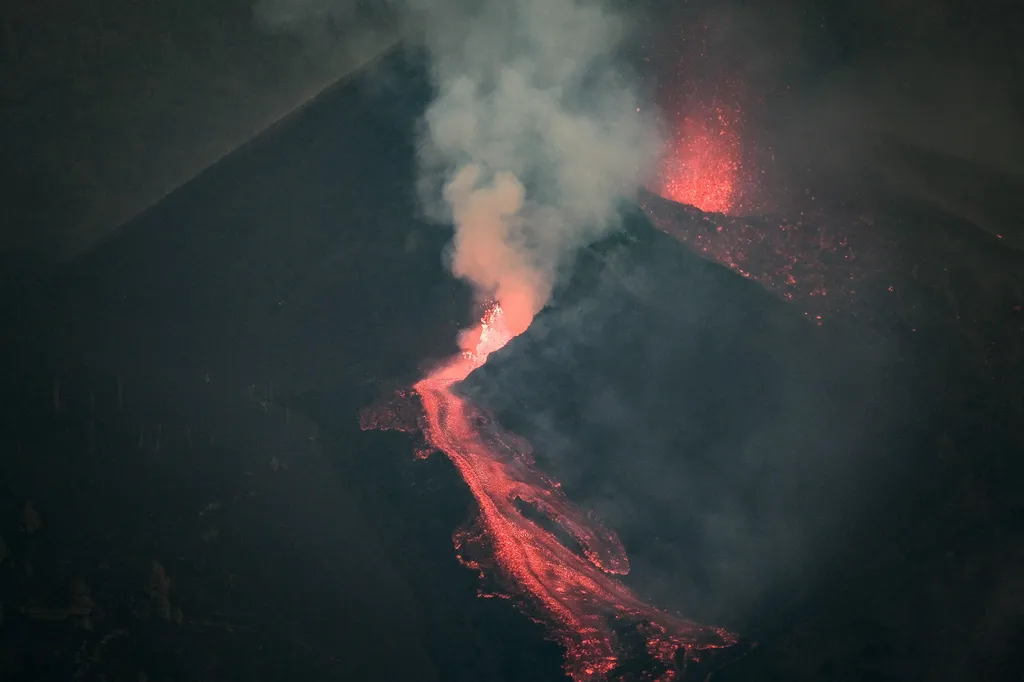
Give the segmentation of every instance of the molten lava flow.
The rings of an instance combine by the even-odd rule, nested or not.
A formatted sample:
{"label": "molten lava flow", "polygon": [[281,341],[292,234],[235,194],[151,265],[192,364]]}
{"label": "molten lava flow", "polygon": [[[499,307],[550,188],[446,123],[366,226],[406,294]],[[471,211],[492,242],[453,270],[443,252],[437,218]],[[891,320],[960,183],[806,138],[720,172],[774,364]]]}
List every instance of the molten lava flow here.
{"label": "molten lava flow", "polygon": [[[478,409],[454,392],[452,387],[485,362],[489,354],[503,347],[513,336],[505,328],[502,309],[497,304],[489,309],[471,337],[476,345],[451,359],[413,386],[424,408],[417,423],[429,446],[446,454],[459,471],[479,504],[479,516],[472,528],[457,531],[454,541],[462,563],[497,581],[502,591],[550,627],[553,637],[566,647],[566,671],[575,682],[603,679],[614,673],[622,653],[618,633],[629,626],[644,636],[647,654],[660,668],[650,674],[660,681],[676,678],[676,655],[695,661],[702,650],[732,646],[737,640],[725,630],[703,627],[650,607],[610,574],[626,574],[630,568],[626,552],[615,534],[604,528],[566,498],[557,483],[537,470],[528,443],[500,429]],[[519,511],[524,502],[568,534],[579,546],[579,552],[572,551],[548,530]],[[394,414],[371,410],[363,415],[363,428],[388,428],[406,430]]]}
{"label": "molten lava flow", "polygon": [[658,192],[663,197],[679,203],[691,205],[705,212],[730,213],[736,209],[740,191],[741,152],[737,113],[720,105],[709,116],[692,115],[683,117],[677,126],[663,156],[659,177],[660,185]]}

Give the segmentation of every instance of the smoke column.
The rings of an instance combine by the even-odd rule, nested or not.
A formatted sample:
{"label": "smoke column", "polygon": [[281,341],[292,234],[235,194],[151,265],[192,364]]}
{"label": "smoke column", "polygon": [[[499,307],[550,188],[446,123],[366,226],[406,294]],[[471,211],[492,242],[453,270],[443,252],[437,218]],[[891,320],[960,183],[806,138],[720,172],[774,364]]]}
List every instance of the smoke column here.
{"label": "smoke column", "polygon": [[[653,120],[641,106],[626,69],[615,58],[629,24],[600,0],[391,0],[387,7],[409,41],[421,48],[429,63],[436,96],[425,111],[420,142],[420,196],[428,216],[455,225],[451,264],[452,273],[472,284],[482,299],[496,300],[505,312],[510,332],[518,335],[546,302],[564,264],[575,250],[596,240],[615,227],[619,200],[630,196],[648,174],[661,146]],[[347,26],[353,22],[383,23],[381,9],[371,15],[355,0],[263,0],[255,6],[258,20],[276,29],[307,33],[319,41],[332,23]]]}
{"label": "smoke column", "polygon": [[626,23],[601,3],[576,0],[480,0],[437,2],[413,0],[408,4],[410,25],[421,28],[416,36],[429,56],[437,95],[425,113],[421,159],[422,199],[431,215],[451,218],[455,228],[451,265],[453,274],[471,283],[482,298],[497,301],[504,311],[511,335],[521,333],[548,299],[561,269],[574,251],[601,237],[615,227],[618,201],[631,195],[660,147],[652,120],[646,117],[623,69],[615,64],[614,53],[625,33]]}

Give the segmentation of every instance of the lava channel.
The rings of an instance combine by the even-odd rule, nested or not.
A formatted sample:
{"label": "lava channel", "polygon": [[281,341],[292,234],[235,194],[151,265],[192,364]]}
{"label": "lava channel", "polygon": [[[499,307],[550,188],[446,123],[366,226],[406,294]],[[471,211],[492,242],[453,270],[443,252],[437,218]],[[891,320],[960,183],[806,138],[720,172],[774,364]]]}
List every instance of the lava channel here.
{"label": "lava channel", "polygon": [[[363,411],[362,429],[420,430],[427,444],[424,455],[441,450],[454,464],[477,501],[479,514],[472,526],[455,532],[454,542],[460,561],[500,587],[497,595],[481,592],[481,596],[510,596],[522,610],[548,627],[551,637],[565,647],[565,671],[574,682],[595,681],[615,677],[627,654],[621,635],[628,630],[642,635],[646,652],[655,665],[647,677],[664,682],[678,678],[681,662],[700,661],[706,652],[735,645],[738,639],[724,629],[707,627],[680,618],[648,605],[614,576],[628,573],[630,563],[618,537],[568,500],[556,482],[537,469],[530,446],[523,439],[505,431],[479,409],[452,389],[487,360],[488,355],[504,346],[512,338],[503,325],[503,310],[497,304],[489,308],[474,333],[475,348],[458,354],[419,381],[404,396],[417,395],[422,408],[414,420],[402,419],[396,403]],[[573,551],[534,517],[539,513],[578,544],[578,551]],[[528,515],[520,510],[524,504],[537,513]]]}

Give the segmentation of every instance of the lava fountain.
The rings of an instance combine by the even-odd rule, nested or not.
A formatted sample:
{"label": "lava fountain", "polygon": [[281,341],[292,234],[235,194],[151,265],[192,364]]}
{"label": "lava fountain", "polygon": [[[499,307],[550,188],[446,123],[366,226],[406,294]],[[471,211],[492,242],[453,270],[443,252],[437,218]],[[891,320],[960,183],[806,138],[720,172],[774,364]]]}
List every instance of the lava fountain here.
{"label": "lava fountain", "polygon": [[693,206],[705,212],[729,214],[738,209],[742,167],[741,140],[738,132],[739,114],[737,110],[719,104],[706,114],[696,113],[681,117],[675,126],[662,157],[657,193],[669,200]]}
{"label": "lava fountain", "polygon": [[[427,445],[422,454],[442,451],[456,467],[477,501],[479,514],[472,526],[455,532],[454,543],[461,562],[498,586],[496,592],[482,595],[511,597],[522,610],[548,627],[551,637],[565,647],[565,671],[576,682],[613,678],[626,653],[620,635],[629,629],[643,637],[647,656],[654,662],[648,678],[664,682],[678,678],[681,662],[698,661],[706,651],[734,645],[737,638],[723,629],[701,626],[648,605],[614,576],[629,572],[629,560],[618,536],[568,500],[558,483],[538,470],[528,442],[508,432],[455,391],[455,386],[513,338],[505,323],[506,313],[497,303],[488,308],[477,327],[464,337],[464,350],[435,369],[398,398],[419,398],[416,424],[403,423],[396,402],[364,411],[362,429],[419,430]],[[554,526],[571,539],[563,542],[549,526]]]}

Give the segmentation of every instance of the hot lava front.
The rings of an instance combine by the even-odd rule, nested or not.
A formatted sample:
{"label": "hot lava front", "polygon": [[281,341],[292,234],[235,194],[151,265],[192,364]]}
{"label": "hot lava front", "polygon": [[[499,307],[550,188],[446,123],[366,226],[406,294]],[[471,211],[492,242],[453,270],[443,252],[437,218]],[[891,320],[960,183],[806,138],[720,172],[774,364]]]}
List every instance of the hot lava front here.
{"label": "hot lava front", "polygon": [[[655,668],[648,676],[662,682],[679,678],[679,661],[698,661],[706,651],[735,645],[737,638],[723,629],[704,627],[649,606],[614,576],[628,573],[629,560],[617,536],[569,501],[556,482],[537,469],[529,444],[507,431],[452,389],[487,360],[488,355],[504,346],[512,338],[504,324],[501,306],[490,307],[470,337],[476,344],[440,366],[399,397],[418,399],[421,408],[415,425],[402,422],[399,404],[392,402],[363,412],[363,429],[420,430],[428,450],[443,452],[454,464],[476,499],[479,515],[470,527],[455,532],[454,541],[460,561],[497,587],[497,596],[511,597],[524,612],[546,625],[553,639],[565,647],[565,671],[576,682],[614,678],[624,656],[621,634],[627,628],[641,635]],[[571,541],[560,540],[552,525]]]}

